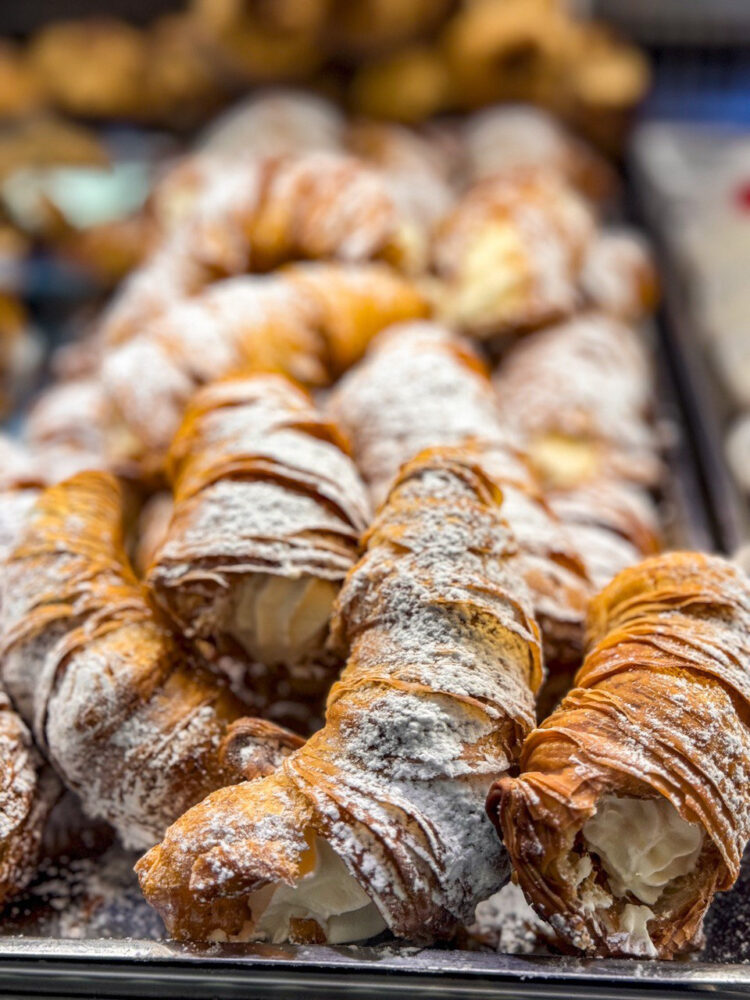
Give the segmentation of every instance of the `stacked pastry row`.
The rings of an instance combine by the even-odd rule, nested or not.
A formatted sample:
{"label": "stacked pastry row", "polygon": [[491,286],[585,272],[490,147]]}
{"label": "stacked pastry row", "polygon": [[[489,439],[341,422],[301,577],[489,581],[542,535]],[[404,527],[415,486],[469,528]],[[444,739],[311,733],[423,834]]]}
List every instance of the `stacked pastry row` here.
{"label": "stacked pastry row", "polygon": [[0,112],[12,120],[55,109],[79,118],[139,120],[180,128],[198,122],[246,85],[301,80],[347,99],[360,112],[413,122],[443,111],[472,108],[497,100],[525,100],[542,104],[587,129],[601,142],[621,140],[625,115],[640,101],[648,85],[648,67],[642,55],[598,24],[573,15],[561,0],[484,0],[480,3],[415,0],[406,8],[389,0],[359,0],[339,7],[330,0],[284,0],[258,5],[231,0],[218,5],[210,0],[195,0],[143,27],[105,16],[47,22],[22,48],[6,37],[0,52],[0,72],[5,83]]}
{"label": "stacked pastry row", "polygon": [[[672,554],[626,569],[658,546],[654,498],[660,471],[652,422],[649,353],[641,334],[622,320],[642,316],[653,293],[651,270],[637,242],[598,230],[592,201],[571,185],[570,159],[490,164],[490,140],[484,176],[463,192],[448,170],[449,208],[437,219],[403,196],[404,172],[337,153],[190,162],[172,190],[180,208],[154,253],[108,308],[95,337],[66,361],[78,374],[53,388],[28,419],[27,450],[8,448],[0,504],[3,550],[0,674],[14,705],[6,786],[15,819],[3,828],[6,897],[32,874],[51,793],[29,737],[90,816],[107,819],[130,847],[155,847],[138,866],[144,891],[178,938],[363,941],[385,930],[418,942],[449,936],[515,870],[531,900],[569,944],[600,953],[671,954],[694,943],[713,892],[732,883],[745,833],[742,675],[747,646],[746,583],[722,560]],[[143,579],[133,571],[126,549],[138,502],[153,493]],[[625,821],[633,826],[629,844],[651,858],[621,857],[610,835]],[[733,739],[690,740],[700,711]],[[504,351],[493,381],[468,337]],[[563,693],[586,653],[575,688],[539,732],[534,721]],[[305,742],[321,698],[332,682],[323,726]],[[300,385],[333,387],[316,404]],[[406,142],[409,134],[385,132],[382,141]],[[702,860],[719,858],[712,881]],[[669,714],[669,753],[660,742]]]}

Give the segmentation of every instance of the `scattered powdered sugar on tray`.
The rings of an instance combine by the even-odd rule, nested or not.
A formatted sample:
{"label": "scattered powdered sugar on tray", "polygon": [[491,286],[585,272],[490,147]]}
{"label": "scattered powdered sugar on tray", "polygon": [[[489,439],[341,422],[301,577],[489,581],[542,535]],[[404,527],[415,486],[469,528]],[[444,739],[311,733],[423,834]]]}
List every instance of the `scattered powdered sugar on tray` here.
{"label": "scattered powdered sugar on tray", "polygon": [[0,936],[28,936],[60,939],[125,938],[158,940],[164,937],[164,929],[160,919],[142,897],[133,868],[138,855],[114,845],[99,857],[48,862],[25,893],[9,904],[2,913],[0,921]]}
{"label": "scattered powdered sugar on tray", "polygon": [[504,954],[530,954],[542,952],[544,939],[554,937],[554,931],[538,917],[527,902],[520,888],[511,882],[476,907],[475,923],[467,929],[470,940]]}

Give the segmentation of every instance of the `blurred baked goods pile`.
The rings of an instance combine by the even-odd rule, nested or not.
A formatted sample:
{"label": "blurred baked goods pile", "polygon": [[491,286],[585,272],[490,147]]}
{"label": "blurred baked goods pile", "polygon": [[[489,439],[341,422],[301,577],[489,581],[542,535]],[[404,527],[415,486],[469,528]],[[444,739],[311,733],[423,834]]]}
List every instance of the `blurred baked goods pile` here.
{"label": "blurred baked goods pile", "polygon": [[251,85],[302,81],[346,103],[354,110],[378,117],[414,122],[442,112],[472,109],[496,100],[524,100],[549,108],[608,148],[616,148],[629,114],[647,90],[649,73],[643,55],[596,24],[573,15],[562,0],[418,0],[408,3],[378,0],[343,3],[327,0],[192,0],[182,12],[164,16],[142,29],[108,17],[52,22],[42,27],[23,45],[4,43],[0,51],[0,117],[14,119],[51,111],[85,119],[123,119],[180,128],[198,123],[228,99]]}

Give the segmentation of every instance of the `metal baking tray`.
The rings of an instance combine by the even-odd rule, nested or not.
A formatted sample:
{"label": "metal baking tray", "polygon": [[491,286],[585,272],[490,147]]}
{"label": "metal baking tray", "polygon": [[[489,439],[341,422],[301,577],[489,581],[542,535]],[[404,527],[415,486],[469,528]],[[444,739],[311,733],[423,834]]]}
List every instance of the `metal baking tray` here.
{"label": "metal baking tray", "polygon": [[[718,997],[750,996],[750,858],[736,889],[717,900],[707,920],[707,945],[699,959],[668,963],[619,960],[586,960],[550,955],[503,954],[488,950],[420,949],[390,941],[375,946],[307,947],[265,945],[186,947],[166,940],[158,918],[140,896],[132,869],[135,858],[114,846],[99,861],[75,861],[48,872],[22,898],[5,911],[0,927],[0,994],[18,996],[152,997],[216,998],[417,996],[463,998],[516,997],[675,997],[704,991]],[[654,330],[659,386],[656,416],[663,430],[668,474],[663,505],[669,545],[709,549],[723,543],[713,504],[717,497],[708,489],[700,427],[688,385],[682,384],[681,361],[670,326],[660,321]]]}

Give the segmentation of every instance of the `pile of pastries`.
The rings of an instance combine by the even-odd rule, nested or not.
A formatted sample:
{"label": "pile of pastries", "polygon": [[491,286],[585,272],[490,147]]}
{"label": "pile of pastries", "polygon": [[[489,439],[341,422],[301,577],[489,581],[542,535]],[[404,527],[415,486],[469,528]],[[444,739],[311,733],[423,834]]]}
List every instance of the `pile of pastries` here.
{"label": "pile of pastries", "polygon": [[641,52],[614,36],[602,25],[574,15],[563,0],[367,0],[190,0],[182,8],[141,27],[105,16],[53,21],[41,27],[21,46],[6,38],[0,48],[0,118],[15,118],[52,112],[94,119],[127,119],[183,127],[200,121],[248,85],[303,81],[348,101],[357,111],[413,122],[442,111],[474,108],[493,100],[526,100],[554,110],[605,144],[619,143],[629,113],[645,94],[650,78]]}
{"label": "pile of pastries", "polygon": [[89,819],[109,822],[125,846],[146,852],[136,865],[143,893],[175,938],[189,941],[356,942],[387,934],[419,944],[451,938],[512,875],[563,948],[590,954],[667,958],[700,945],[702,919],[715,893],[733,885],[748,836],[750,585],[739,568],[717,556],[665,551],[659,504],[663,475],[653,411],[653,369],[645,323],[657,296],[652,262],[640,236],[602,222],[616,186],[609,168],[585,145],[537,110],[500,105],[440,131],[348,120],[314,98],[277,94],[244,108],[213,147],[188,157],[156,188],[149,204],[158,238],[83,339],[57,352],[54,383],[32,405],[20,441],[4,440],[0,487],[0,678],[8,696],[2,703],[0,897],[7,901],[32,878],[43,853],[45,820],[65,787]]}

